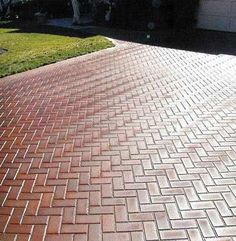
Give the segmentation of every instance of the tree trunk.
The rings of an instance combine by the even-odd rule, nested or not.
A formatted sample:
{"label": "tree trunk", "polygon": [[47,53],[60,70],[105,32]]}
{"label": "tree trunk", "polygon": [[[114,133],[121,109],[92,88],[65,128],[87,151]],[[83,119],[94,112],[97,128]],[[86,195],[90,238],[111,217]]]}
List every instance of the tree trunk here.
{"label": "tree trunk", "polygon": [[73,23],[75,24],[79,24],[80,20],[80,9],[78,0],[71,0],[73,9]]}

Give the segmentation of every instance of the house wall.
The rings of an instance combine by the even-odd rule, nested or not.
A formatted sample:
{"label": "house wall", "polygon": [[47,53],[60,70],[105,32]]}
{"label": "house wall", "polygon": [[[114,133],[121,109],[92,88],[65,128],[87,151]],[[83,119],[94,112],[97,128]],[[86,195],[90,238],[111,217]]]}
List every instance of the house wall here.
{"label": "house wall", "polygon": [[200,5],[198,21],[198,27],[201,28],[206,29],[223,31],[236,32],[236,0],[201,0]]}

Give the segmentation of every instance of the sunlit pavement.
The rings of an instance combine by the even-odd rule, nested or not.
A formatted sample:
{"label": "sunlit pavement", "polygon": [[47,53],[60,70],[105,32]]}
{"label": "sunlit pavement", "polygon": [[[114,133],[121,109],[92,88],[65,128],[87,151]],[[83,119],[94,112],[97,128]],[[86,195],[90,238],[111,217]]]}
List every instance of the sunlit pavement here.
{"label": "sunlit pavement", "polygon": [[0,159],[0,241],[6,241],[39,241],[138,241],[151,240],[236,241],[236,144],[236,57],[223,55],[210,55],[129,43],[123,43],[115,48],[61,62],[0,80],[1,95],[0,100],[0,140],[1,148]]}

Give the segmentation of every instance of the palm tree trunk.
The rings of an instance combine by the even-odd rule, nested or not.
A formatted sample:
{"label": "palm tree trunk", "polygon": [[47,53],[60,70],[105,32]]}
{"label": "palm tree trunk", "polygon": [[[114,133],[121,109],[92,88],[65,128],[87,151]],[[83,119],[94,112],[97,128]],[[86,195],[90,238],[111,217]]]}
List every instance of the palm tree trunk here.
{"label": "palm tree trunk", "polygon": [[80,9],[78,0],[71,0],[73,9],[73,23],[78,24],[79,24],[80,18]]}

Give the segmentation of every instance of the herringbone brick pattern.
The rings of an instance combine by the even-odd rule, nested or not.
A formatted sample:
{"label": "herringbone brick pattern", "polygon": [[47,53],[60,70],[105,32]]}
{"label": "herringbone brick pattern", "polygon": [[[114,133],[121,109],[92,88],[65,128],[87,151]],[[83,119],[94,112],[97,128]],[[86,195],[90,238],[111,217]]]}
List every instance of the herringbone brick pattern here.
{"label": "herringbone brick pattern", "polygon": [[123,44],[116,48],[79,58],[73,59],[1,80],[0,119],[1,144],[0,181],[0,240],[29,241],[142,241],[147,240],[236,241],[236,57],[218,56],[194,53],[135,44]]}

